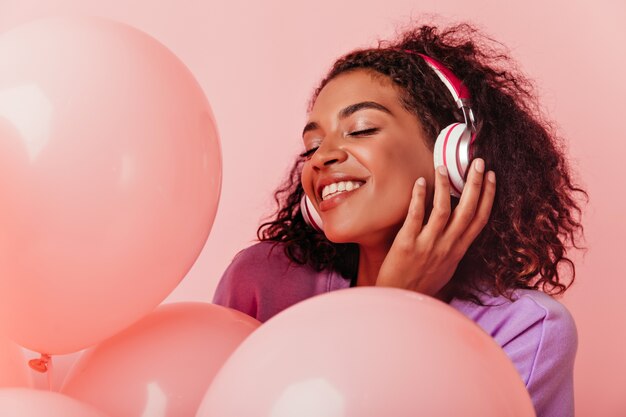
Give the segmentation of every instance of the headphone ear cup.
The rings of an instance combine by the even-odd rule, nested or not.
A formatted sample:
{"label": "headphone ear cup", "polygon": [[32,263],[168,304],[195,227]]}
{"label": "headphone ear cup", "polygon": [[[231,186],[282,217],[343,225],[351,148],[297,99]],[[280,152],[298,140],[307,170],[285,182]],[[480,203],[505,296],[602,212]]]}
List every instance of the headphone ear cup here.
{"label": "headphone ear cup", "polygon": [[465,123],[455,123],[446,127],[440,132],[436,141],[433,154],[435,168],[443,165],[447,169],[450,182],[450,194],[459,198],[465,184],[465,179],[470,162],[472,133]]}
{"label": "headphone ear cup", "polygon": [[314,229],[319,232],[323,232],[323,223],[321,218],[319,214],[306,194],[301,199],[300,207],[305,222]]}

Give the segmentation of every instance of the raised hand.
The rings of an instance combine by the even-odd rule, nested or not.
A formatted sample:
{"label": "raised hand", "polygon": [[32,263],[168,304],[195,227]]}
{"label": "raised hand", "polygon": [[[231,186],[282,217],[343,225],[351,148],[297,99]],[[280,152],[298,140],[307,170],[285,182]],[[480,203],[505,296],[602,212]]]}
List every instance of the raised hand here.
{"label": "raised hand", "polygon": [[462,258],[472,242],[476,238],[487,223],[492,208],[495,195],[495,173],[490,171],[485,175],[484,161],[478,157],[472,163],[458,206],[451,213],[451,206],[449,190],[450,185],[446,169],[442,166],[436,169],[433,206],[427,224],[423,224],[426,208],[426,183],[424,178],[419,178],[414,185],[410,204],[406,220],[396,236],[378,274],[376,285],[403,288],[434,296],[448,283]]}

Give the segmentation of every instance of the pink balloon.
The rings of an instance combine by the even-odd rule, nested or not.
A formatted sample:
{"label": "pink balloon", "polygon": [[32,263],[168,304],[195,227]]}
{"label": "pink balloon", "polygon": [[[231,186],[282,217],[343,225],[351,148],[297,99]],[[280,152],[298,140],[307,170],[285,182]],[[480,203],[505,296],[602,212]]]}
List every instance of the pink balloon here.
{"label": "pink balloon", "polygon": [[531,400],[519,375],[506,355],[490,336],[463,315],[440,301],[405,290],[369,287],[343,290],[312,298],[293,306],[271,319],[250,336],[232,355],[215,378],[200,407],[196,417],[286,417],[297,416],[354,417],[403,416],[526,417],[535,416]]}
{"label": "pink balloon", "polygon": [[87,351],[77,362],[70,372],[61,390],[65,394],[96,407],[116,417],[169,417],[192,416],[196,413],[203,396],[216,373],[233,350],[253,331],[260,325],[258,321],[240,312],[216,305],[201,303],[179,303],[162,306],[129,328]]}
{"label": "pink balloon", "polygon": [[32,387],[32,377],[30,368],[28,366],[28,362],[21,348],[16,344],[0,334],[0,387]]}
{"label": "pink balloon", "polygon": [[151,311],[176,287],[195,261],[208,237],[217,207],[221,182],[221,155],[215,122],[208,102],[196,80],[182,62],[159,42],[133,27],[99,18],[44,18],[3,33],[0,42],[0,88],[0,322],[0,329],[24,346],[41,353],[60,354],[77,351],[109,337]]}
{"label": "pink balloon", "polygon": [[3,417],[106,417],[106,415],[98,410],[92,407],[60,394],[52,392],[46,391],[22,388],[2,388],[0,391],[0,415]]}

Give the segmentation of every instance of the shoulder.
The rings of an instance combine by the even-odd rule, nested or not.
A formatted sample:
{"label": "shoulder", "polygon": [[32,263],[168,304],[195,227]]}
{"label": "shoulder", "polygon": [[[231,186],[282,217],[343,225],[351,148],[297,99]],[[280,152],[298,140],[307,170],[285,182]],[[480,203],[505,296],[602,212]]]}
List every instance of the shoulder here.
{"label": "shoulder", "polygon": [[561,336],[559,337],[569,336],[576,340],[576,329],[574,321],[568,309],[561,303],[543,292],[532,290],[518,290],[513,293],[512,301],[501,296],[493,297],[483,297],[482,300],[485,306],[474,306],[467,308],[469,315],[475,315],[479,324],[484,324],[493,335],[498,335],[500,340],[505,344],[526,331],[537,326],[543,328],[542,337]]}
{"label": "shoulder", "polygon": [[243,273],[239,280],[250,278],[250,273],[254,273],[257,278],[259,272],[278,269],[287,269],[290,263],[289,259],[285,256],[282,246],[273,242],[264,241],[257,243],[238,252],[233,258],[230,264],[227,268],[226,272],[238,272]]}
{"label": "shoulder", "polygon": [[236,254],[220,279],[213,299],[214,303],[239,310],[256,318],[261,321],[265,321],[282,310],[300,301],[315,295],[330,291],[336,286],[342,284],[343,279],[337,277],[334,273],[326,271],[316,271],[311,267],[293,262],[286,256],[283,245],[266,241],[260,242],[245,249]]}
{"label": "shoulder", "polygon": [[286,255],[284,245],[279,242],[262,241],[244,249],[237,253],[225,271],[222,280],[229,279],[234,281],[238,284],[253,287],[258,290],[269,289],[279,286],[289,285],[289,282],[306,282],[312,279],[327,279],[328,272],[319,272],[307,265],[303,265],[293,261]]}
{"label": "shoulder", "polygon": [[[512,301],[502,297],[480,297],[485,306],[481,306],[465,301],[453,301],[451,305],[473,320],[495,339],[513,362],[525,383],[532,397],[538,416],[565,415],[573,415],[573,368],[578,342],[576,326],[573,317],[563,304],[543,292],[531,290],[518,290],[514,292]],[[560,413],[552,414],[558,409]]]}
{"label": "shoulder", "polygon": [[561,339],[567,339],[573,342],[577,340],[576,326],[570,313],[564,305],[550,296],[539,291],[529,290],[518,290],[513,293],[513,300],[509,300],[501,296],[491,296],[481,295],[480,298],[484,305],[478,305],[468,301],[454,300],[449,304],[477,323],[503,346],[534,328],[540,328],[544,331],[534,336],[549,337],[557,337]]}

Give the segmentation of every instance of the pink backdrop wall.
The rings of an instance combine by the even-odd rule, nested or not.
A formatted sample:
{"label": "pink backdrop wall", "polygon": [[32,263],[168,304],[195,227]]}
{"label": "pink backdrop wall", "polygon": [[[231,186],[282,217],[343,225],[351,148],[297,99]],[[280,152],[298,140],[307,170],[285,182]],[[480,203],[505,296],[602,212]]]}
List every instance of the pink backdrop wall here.
{"label": "pink backdrop wall", "polygon": [[[235,253],[252,242],[260,218],[272,210],[271,194],[284,175],[294,155],[300,150],[299,138],[305,115],[305,106],[313,87],[335,57],[353,48],[372,44],[377,38],[392,35],[395,27],[423,14],[438,14],[449,20],[469,20],[483,27],[485,31],[509,46],[522,68],[536,80],[546,109],[569,141],[571,162],[578,171],[580,183],[589,190],[591,201],[584,214],[588,253],[575,255],[578,267],[577,282],[564,299],[577,321],[580,341],[576,370],[577,416],[626,416],[626,336],[626,303],[622,302],[626,287],[626,278],[622,269],[623,238],[626,234],[626,200],[618,171],[624,164],[618,159],[626,149],[622,111],[626,87],[622,71],[626,62],[624,43],[626,39],[626,3],[620,0],[570,0],[510,2],[491,0],[391,0],[381,1],[345,0],[320,0],[305,2],[271,0],[218,2],[194,0],[109,0],[0,0],[0,33],[20,23],[39,16],[60,13],[75,13],[110,17],[142,29],[168,46],[187,64],[199,80],[213,107],[222,139],[224,178],[220,207],[210,238],[192,271],[166,301],[210,301],[219,277]],[[61,371],[73,358],[59,358]]]}

